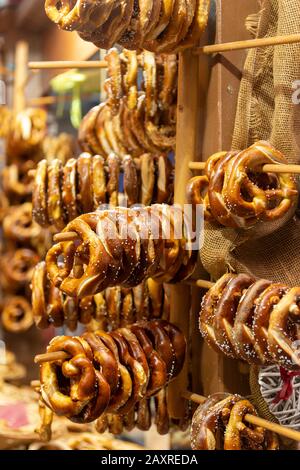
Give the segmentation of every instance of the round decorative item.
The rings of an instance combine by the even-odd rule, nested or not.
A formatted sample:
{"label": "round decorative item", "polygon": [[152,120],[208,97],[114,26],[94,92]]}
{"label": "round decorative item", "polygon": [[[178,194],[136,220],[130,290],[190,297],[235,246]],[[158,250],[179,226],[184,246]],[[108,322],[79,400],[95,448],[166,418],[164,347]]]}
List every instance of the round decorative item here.
{"label": "round decorative item", "polygon": [[254,366],[251,367],[250,376],[250,385],[252,394],[259,411],[260,415],[266,419],[277,422],[282,425],[287,426],[296,430],[300,430],[300,371],[288,371],[276,365],[262,366],[264,367]]}

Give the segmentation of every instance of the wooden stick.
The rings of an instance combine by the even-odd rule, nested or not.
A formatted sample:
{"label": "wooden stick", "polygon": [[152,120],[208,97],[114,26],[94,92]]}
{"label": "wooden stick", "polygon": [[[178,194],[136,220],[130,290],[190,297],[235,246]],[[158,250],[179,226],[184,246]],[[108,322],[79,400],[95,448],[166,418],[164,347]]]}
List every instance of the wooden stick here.
{"label": "wooden stick", "polygon": [[283,45],[291,44],[300,43],[300,34],[291,34],[293,35],[288,35],[256,39],[231,42],[220,44],[209,45],[195,48],[193,51],[194,54],[212,54],[230,51],[240,50],[247,49],[270,46]]}
{"label": "wooden stick", "polygon": [[15,72],[14,93],[13,102],[14,112],[16,113],[20,112],[24,110],[26,104],[25,97],[25,87],[27,79],[27,64],[28,60],[29,48],[27,41],[19,41],[16,46],[15,61]]}
{"label": "wooden stick", "polygon": [[62,351],[56,351],[58,352],[53,352],[41,354],[35,356],[34,361],[36,364],[40,364],[46,362],[52,362],[60,360],[65,360],[69,358],[70,357],[66,352]]}
{"label": "wooden stick", "polygon": [[41,61],[29,62],[28,67],[30,70],[57,69],[99,69],[107,67],[107,61],[99,61]]}
{"label": "wooden stick", "polygon": [[40,382],[39,380],[33,380],[30,382],[30,386],[35,389],[40,388],[41,383]]}
{"label": "wooden stick", "polygon": [[[300,165],[290,164],[267,164],[262,167],[262,172],[267,173],[287,173],[300,174]],[[192,170],[196,170],[201,171],[205,169],[205,162],[191,162],[188,167]]]}
{"label": "wooden stick", "polygon": [[209,288],[213,287],[214,283],[210,281],[206,280],[198,279],[200,280],[190,280],[183,282],[189,285],[194,286],[205,289],[211,289]]}
{"label": "wooden stick", "polygon": [[[254,425],[263,427],[263,428],[276,433],[280,435],[291,439],[295,441],[300,441],[300,432],[279,424],[274,423],[259,417],[249,414],[245,414],[244,420],[249,423]],[[182,394],[183,397],[192,401],[198,404],[202,404],[206,401],[206,397],[187,391]]]}
{"label": "wooden stick", "polygon": [[71,232],[62,232],[54,235],[53,237],[53,241],[56,242],[73,241],[78,239],[79,237],[77,233],[75,232],[69,231]]}

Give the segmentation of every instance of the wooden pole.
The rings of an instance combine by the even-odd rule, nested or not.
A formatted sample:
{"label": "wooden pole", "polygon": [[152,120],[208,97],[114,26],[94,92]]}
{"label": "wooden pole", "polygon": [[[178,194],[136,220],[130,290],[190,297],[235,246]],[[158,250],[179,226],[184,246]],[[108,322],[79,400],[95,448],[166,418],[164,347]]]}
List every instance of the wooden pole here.
{"label": "wooden pole", "polygon": [[[300,165],[292,164],[267,164],[262,167],[262,172],[267,173],[287,173],[300,174]],[[189,165],[190,170],[192,170],[201,171],[205,169],[205,162],[190,162]]]}
{"label": "wooden pole", "polygon": [[262,47],[282,45],[300,43],[300,34],[293,34],[291,35],[263,38],[248,40],[237,41],[225,43],[210,45],[205,46],[196,48],[193,51],[194,54],[213,54],[231,51],[241,50]]}
{"label": "wooden pole", "polygon": [[25,95],[25,88],[27,80],[28,71],[27,66],[28,62],[29,50],[28,43],[25,41],[19,41],[16,46],[15,59],[15,74],[14,91],[13,104],[14,112],[16,113],[20,112],[25,109],[26,104]]}
{"label": "wooden pole", "polygon": [[31,70],[55,69],[74,69],[72,68],[81,69],[95,69],[93,68],[99,69],[107,67],[107,62],[103,60],[97,61],[41,61],[29,62],[28,67]]}
{"label": "wooden pole", "polygon": [[[197,138],[198,111],[199,91],[198,83],[199,69],[198,57],[193,54],[191,50],[179,54],[178,100],[177,109],[177,121],[176,146],[174,200],[175,204],[185,205],[186,197],[185,191],[186,185],[191,176],[189,168],[189,162],[193,161],[196,150]],[[191,292],[189,285],[180,284],[171,287],[171,305],[170,322],[178,326],[187,339],[189,338],[190,328]],[[186,405],[185,401],[182,397],[182,392],[188,388],[189,353],[187,352],[186,360],[181,372],[175,380],[171,382],[168,388],[168,410],[171,417],[179,419],[185,417]]]}

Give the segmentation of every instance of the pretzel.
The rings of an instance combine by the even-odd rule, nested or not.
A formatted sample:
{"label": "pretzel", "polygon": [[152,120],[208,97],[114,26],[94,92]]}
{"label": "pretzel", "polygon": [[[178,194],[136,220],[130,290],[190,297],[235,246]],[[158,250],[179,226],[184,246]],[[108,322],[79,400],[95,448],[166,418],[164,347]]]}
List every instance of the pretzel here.
{"label": "pretzel", "polygon": [[167,406],[166,394],[166,390],[162,389],[156,394],[154,398],[155,402],[155,418],[154,422],[157,428],[157,432],[161,435],[166,435],[169,431],[169,418]]}
{"label": "pretzel", "polygon": [[170,198],[172,197],[173,191],[173,167],[168,158],[162,155],[158,157],[158,166],[157,189],[157,193],[156,202],[160,204],[162,203],[166,203],[170,202]]}
{"label": "pretzel", "polygon": [[80,205],[82,209],[83,213],[89,212],[93,210],[93,196],[92,191],[93,187],[92,182],[93,181],[92,176],[92,159],[91,155],[87,153],[82,153],[77,161],[78,185],[79,191],[79,195],[78,197]]}
{"label": "pretzel", "polygon": [[161,151],[160,147],[155,146],[147,134],[145,127],[145,94],[143,93],[138,96],[137,103],[137,108],[130,110],[130,114],[129,118],[131,123],[132,134],[133,133],[139,145],[148,152],[154,153],[158,153]]}
{"label": "pretzel", "polygon": [[196,44],[198,44],[201,37],[207,25],[209,16],[210,6],[210,0],[196,0],[196,8],[193,20],[186,35],[179,44],[177,51],[180,51],[186,48],[191,47]]}
{"label": "pretzel", "polygon": [[186,351],[186,342],[184,337],[180,330],[174,325],[164,320],[153,320],[151,323],[161,327],[162,326],[168,335],[171,341],[174,353],[175,358],[175,362],[173,374],[175,376],[177,376],[182,368],[184,363]]}
{"label": "pretzel", "polygon": [[147,385],[147,376],[142,365],[129,353],[128,347],[121,334],[121,333],[114,331],[110,334],[117,345],[119,352],[120,360],[123,365],[130,370],[131,374],[132,382],[132,391],[131,395],[129,399],[125,405],[118,409],[118,413],[121,414],[127,413],[135,404],[138,401],[144,396]]}
{"label": "pretzel", "polygon": [[93,206],[96,211],[101,205],[106,203],[106,176],[104,166],[104,157],[97,155],[95,155],[92,160],[92,175],[93,181],[92,185],[93,191]]}
{"label": "pretzel", "polygon": [[270,433],[272,436],[271,438],[273,442],[271,446],[268,445],[268,440],[266,443],[266,433],[270,432],[258,426],[244,423],[244,416],[247,414],[251,414],[257,416],[257,413],[254,407],[248,400],[244,399],[239,401],[232,407],[228,424],[225,432],[224,441],[224,450],[240,450],[244,449],[255,450],[278,450],[278,441],[276,436],[274,433]]}
{"label": "pretzel", "polygon": [[36,240],[40,238],[41,234],[41,229],[37,223],[32,220],[32,206],[29,202],[23,204],[19,206],[12,206],[7,214],[4,218],[3,223],[3,230],[6,237],[11,240],[26,244]]}
{"label": "pretzel", "polygon": [[154,318],[161,318],[163,310],[164,293],[164,289],[162,285],[158,283],[154,280],[150,278],[145,282],[147,282],[148,296],[149,294],[151,313],[151,317]]}
{"label": "pretzel", "polygon": [[236,314],[234,322],[234,337],[235,349],[238,353],[238,356],[249,363],[263,364],[265,361],[265,357],[255,340],[252,328],[255,307],[259,297],[271,284],[271,282],[263,279],[257,281],[250,286],[241,298]]}
{"label": "pretzel", "polygon": [[141,203],[145,205],[151,204],[153,196],[153,192],[155,181],[155,176],[154,157],[150,154],[145,154],[140,157],[141,175]]}
{"label": "pretzel", "polygon": [[33,184],[32,177],[27,174],[30,169],[33,169],[34,165],[33,161],[29,160],[20,166],[16,164],[9,165],[3,168],[1,174],[2,186],[5,194],[11,197],[15,197],[19,199],[26,198],[32,194]]}
{"label": "pretzel", "polygon": [[141,430],[142,431],[147,431],[150,429],[151,425],[151,413],[149,400],[145,399],[138,401],[137,408],[137,413],[136,424],[137,428]]}
{"label": "pretzel", "polygon": [[[42,364],[40,370],[41,390],[44,401],[56,414],[66,416],[73,420],[76,417],[82,416],[87,405],[93,399],[97,382],[97,377],[91,361],[92,357],[91,351],[86,347],[84,348],[78,339],[62,336],[53,339],[50,343],[47,349],[48,352],[65,351],[71,356],[70,360],[64,361],[61,365],[47,362]],[[62,374],[65,378],[70,380],[70,396],[65,394],[59,385],[58,378],[58,374]]]}
{"label": "pretzel", "polygon": [[119,351],[116,343],[110,335],[102,331],[97,331],[96,334],[103,342],[106,346],[112,353],[115,359],[118,366],[118,376],[119,378],[117,390],[112,394],[109,404],[107,408],[107,412],[114,412],[118,411],[128,404],[128,402],[132,394],[133,388],[133,383],[129,372],[123,363],[120,362]]}
{"label": "pretzel", "polygon": [[177,61],[177,57],[174,53],[174,55],[162,55],[162,79],[161,88],[159,92],[159,96],[160,106],[165,110],[174,103],[176,99],[178,67]]}
{"label": "pretzel", "polygon": [[75,331],[77,327],[79,312],[79,307],[77,299],[72,298],[67,296],[64,300],[63,305],[64,321],[67,327],[70,331]]}
{"label": "pretzel", "polygon": [[114,287],[108,288],[105,291],[105,297],[107,310],[107,314],[109,322],[112,328],[113,329],[114,329],[120,326],[121,304],[121,288],[118,286]]}
{"label": "pretzel", "polygon": [[135,427],[135,410],[133,407],[127,414],[122,416],[124,428],[129,432]]}
{"label": "pretzel", "polygon": [[126,155],[123,160],[124,182],[124,192],[127,198],[128,207],[130,207],[138,202],[139,190],[139,184],[138,175],[135,163],[131,156]]}
{"label": "pretzel", "polygon": [[143,391],[143,395],[147,394],[147,390],[150,376],[150,369],[144,352],[142,347],[134,333],[128,328],[118,328],[118,331],[126,341],[128,346],[129,352],[133,358],[139,362],[142,366],[146,377],[145,382],[145,386]]}
{"label": "pretzel", "polygon": [[235,359],[237,355],[235,347],[233,328],[236,312],[236,310],[242,296],[244,289],[248,289],[255,280],[255,279],[245,274],[240,274],[230,280],[228,284],[224,288],[214,313],[214,327],[217,344],[224,354]]}
{"label": "pretzel", "polygon": [[78,216],[77,199],[77,160],[73,158],[67,161],[63,168],[62,194],[62,199],[63,203],[67,216],[69,222]]}
{"label": "pretzel", "polygon": [[14,333],[18,333],[26,331],[33,325],[33,317],[31,307],[27,300],[23,297],[19,296],[13,296],[4,301],[3,308],[1,314],[1,322],[4,328],[8,331]]}
{"label": "pretzel", "polygon": [[33,217],[36,222],[43,227],[47,227],[49,224],[47,208],[47,189],[48,185],[47,160],[41,160],[37,166],[33,187],[32,202],[32,211]]}
{"label": "pretzel", "polygon": [[121,67],[125,65],[126,70],[123,75],[123,82],[124,92],[126,93],[127,103],[126,103],[129,109],[133,109],[136,108],[137,104],[138,93],[137,88],[137,78],[138,64],[136,51],[131,51],[124,49],[123,50],[120,56],[122,61]]}
{"label": "pretzel", "polygon": [[27,248],[17,249],[16,251],[4,253],[1,258],[1,265],[2,271],[1,275],[3,279],[2,286],[8,289],[17,289],[24,286],[31,281],[33,269],[38,262],[39,258],[38,254],[32,250]]}
{"label": "pretzel", "polygon": [[49,163],[47,171],[48,175],[48,185],[47,192],[48,196],[47,201],[47,205],[48,219],[50,224],[55,226],[59,231],[65,226],[64,213],[62,203],[61,185],[62,171],[62,165],[61,160],[55,159]]}
{"label": "pretzel", "polygon": [[122,433],[123,431],[123,417],[119,415],[112,414],[108,414],[107,416],[108,422],[108,429],[110,433],[114,435],[118,435]]}
{"label": "pretzel", "polygon": [[84,117],[81,122],[78,132],[78,141],[80,146],[83,151],[93,154],[98,154],[103,155],[104,151],[101,144],[98,139],[96,134],[96,130],[95,128],[98,115],[101,109],[101,104],[92,108]]}
{"label": "pretzel", "polygon": [[147,334],[144,330],[142,326],[136,325],[132,325],[130,328],[138,340],[145,354],[148,364],[150,372],[149,380],[147,388],[147,396],[151,396],[164,386],[167,381],[167,373],[166,364],[162,357],[157,352]]}
{"label": "pretzel", "polygon": [[119,107],[119,102],[122,96],[122,86],[121,67],[121,63],[119,54],[117,48],[113,48],[108,51],[105,58],[108,64],[108,74],[109,78],[105,82],[105,87],[108,96],[107,103],[110,108],[113,115],[117,114]]}
{"label": "pretzel", "polygon": [[2,224],[4,218],[6,214],[9,207],[9,202],[3,191],[0,191],[0,223]]}
{"label": "pretzel", "polygon": [[107,184],[107,190],[109,198],[109,204],[112,206],[116,206],[118,205],[117,201],[117,197],[119,189],[119,182],[120,164],[119,160],[117,156],[113,154],[111,154],[108,158],[108,168],[109,176]]}
{"label": "pretzel", "polygon": [[278,283],[276,284],[271,284],[257,299],[254,313],[253,324],[253,333],[256,343],[262,352],[265,359],[265,363],[272,363],[273,359],[269,352],[268,331],[269,323],[272,311],[273,311],[274,307],[287,292],[288,292],[289,288],[283,284]]}
{"label": "pretzel", "polygon": [[231,411],[234,405],[242,399],[239,395],[232,395],[225,393],[217,393],[210,396],[203,404],[198,407],[192,419],[191,434],[191,446],[193,450],[214,450],[223,448],[223,433],[226,428]]}
{"label": "pretzel", "polygon": [[[224,190],[224,197],[228,205],[233,206],[235,214],[242,217],[258,217],[262,216],[263,220],[275,220],[281,217],[294,207],[298,193],[294,180],[291,175],[287,174],[281,173],[276,176],[276,183],[275,188],[272,183],[270,188],[264,189],[261,188],[257,179],[255,183],[250,179],[249,174],[259,172],[262,168],[264,164],[287,163],[283,155],[267,142],[261,141],[256,143],[236,156],[226,170],[228,182]],[[248,199],[242,197],[242,191],[246,192]]]}
{"label": "pretzel", "polygon": [[163,152],[174,150],[176,137],[176,132],[173,124],[169,125],[170,124],[162,124],[158,122],[154,122],[154,120],[146,120],[145,125],[146,130],[147,134],[153,145],[160,148]]}
{"label": "pretzel", "polygon": [[268,342],[269,350],[274,360],[283,367],[287,369],[293,369],[298,368],[300,363],[296,348],[295,347],[299,338],[299,331],[297,323],[299,314],[300,287],[294,287],[287,292],[274,307],[270,317],[268,329]]}
{"label": "pretzel", "polygon": [[224,289],[234,277],[234,275],[229,273],[222,276],[205,295],[202,300],[200,313],[199,318],[199,328],[202,335],[210,346],[219,353],[222,351],[216,339],[216,335],[214,329],[214,318],[215,310],[219,302],[221,296]]}

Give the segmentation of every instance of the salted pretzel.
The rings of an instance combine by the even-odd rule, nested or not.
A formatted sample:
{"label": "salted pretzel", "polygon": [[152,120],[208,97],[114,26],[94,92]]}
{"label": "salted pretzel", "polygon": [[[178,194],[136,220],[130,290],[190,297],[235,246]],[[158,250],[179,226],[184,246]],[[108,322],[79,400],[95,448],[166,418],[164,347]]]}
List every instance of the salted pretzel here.
{"label": "salted pretzel", "polygon": [[110,108],[113,115],[118,113],[119,107],[119,102],[122,96],[122,85],[121,66],[121,62],[119,54],[117,48],[113,48],[108,51],[105,58],[108,64],[108,74],[109,78],[105,81],[105,87],[108,96],[107,103]]}
{"label": "salted pretzel", "polygon": [[235,349],[240,357],[244,360],[253,363],[261,364],[265,362],[265,356],[255,340],[252,328],[254,317],[254,311],[260,295],[271,285],[272,282],[262,279],[253,283],[247,290],[240,300],[236,313],[233,332]]}
{"label": "salted pretzel", "polygon": [[192,419],[191,434],[191,445],[193,450],[214,450],[223,448],[223,433],[226,428],[231,411],[235,403],[239,402],[242,398],[238,395],[232,395],[225,393],[217,393],[210,396],[203,404],[198,407]]}
{"label": "salted pretzel", "polygon": [[44,109],[40,108],[26,108],[14,116],[12,121],[7,140],[7,149],[8,161],[15,160],[21,156],[32,155],[39,150],[46,133],[46,127],[47,115]]}
{"label": "salted pretzel", "polygon": [[150,404],[149,400],[145,399],[139,401],[137,405],[136,427],[142,431],[147,431],[150,429],[151,425],[151,415]]}
{"label": "salted pretzel", "polygon": [[20,333],[28,330],[33,324],[33,317],[31,307],[28,301],[24,297],[18,296],[13,296],[7,298],[4,303],[1,313],[1,322],[3,327],[8,331],[14,333]]}
{"label": "salted pretzel", "polygon": [[233,358],[236,358],[237,352],[235,346],[233,327],[234,323],[237,305],[238,305],[245,289],[249,288],[253,283],[255,279],[245,274],[239,274],[228,282],[228,283],[224,288],[214,312],[214,321],[213,326],[215,333],[217,343],[220,349],[227,355]]}
{"label": "salted pretzel", "polygon": [[244,422],[244,418],[246,414],[251,414],[257,417],[257,412],[254,406],[246,399],[242,399],[236,403],[235,403],[231,410],[228,424],[227,425],[224,437],[224,450],[279,450],[279,445],[277,435],[258,426],[249,424]]}
{"label": "salted pretzel", "polygon": [[31,301],[32,305],[32,313],[35,324],[39,328],[47,328],[51,324],[57,327],[62,325],[64,320],[63,313],[63,301],[61,292],[47,281],[47,275],[45,266],[45,262],[39,262],[36,266],[33,272],[31,283],[32,293],[32,297]]}
{"label": "salted pretzel", "polygon": [[121,68],[124,69],[125,67],[125,71],[123,75],[123,86],[127,101],[127,106],[130,110],[136,108],[137,104],[138,93],[137,84],[138,62],[136,51],[131,51],[124,49],[120,55],[121,59]]}
{"label": "salted pretzel", "polygon": [[65,209],[67,219],[70,221],[77,217],[78,213],[77,202],[77,163],[76,159],[72,158],[67,161],[63,168],[62,188],[61,192],[63,204]]}
{"label": "salted pretzel", "polygon": [[112,206],[117,206],[117,197],[119,189],[119,183],[120,163],[118,158],[115,154],[111,154],[108,158],[108,175],[107,190],[109,198],[109,204]]}
{"label": "salted pretzel", "polygon": [[114,329],[120,326],[121,306],[122,308],[121,299],[121,289],[118,285],[114,287],[108,288],[105,291],[105,295],[107,314],[108,320],[113,330]]}
{"label": "salted pretzel", "polygon": [[[261,170],[263,164],[286,163],[286,160],[283,155],[267,142],[261,141],[256,143],[244,151],[239,153],[232,161],[227,170],[229,176],[225,175],[225,184],[224,197],[229,205],[234,204],[234,212],[239,216],[256,217],[263,213],[263,219],[268,221],[280,218],[285,214],[294,206],[298,193],[296,189],[294,178],[289,174],[280,173],[267,182],[267,189],[260,188],[259,181],[255,183],[250,179],[249,175],[254,174]],[[242,191],[247,193],[247,199],[242,197]]]}
{"label": "salted pretzel", "polygon": [[262,353],[264,359],[264,363],[272,363],[273,361],[272,355],[270,354],[269,347],[268,329],[271,316],[274,308],[281,298],[283,298],[289,289],[286,285],[279,283],[271,284],[257,299],[255,308],[253,322],[253,333],[255,342]]}
{"label": "salted pretzel", "polygon": [[274,306],[269,322],[268,331],[268,342],[269,350],[274,360],[283,367],[290,369],[299,368],[300,362],[295,346],[299,340],[299,332],[298,319],[299,315],[300,287],[294,287],[287,292],[285,296]]}
{"label": "salted pretzel", "polygon": [[19,206],[11,206],[3,221],[3,228],[5,236],[9,239],[17,242],[24,243],[28,243],[40,239],[41,235],[41,227],[36,223],[32,219],[32,204],[28,202],[23,204]]}
{"label": "salted pretzel", "polygon": [[79,192],[77,199],[79,200],[79,204],[82,209],[83,213],[89,212],[93,210],[93,196],[92,191],[93,187],[92,182],[93,182],[92,173],[92,158],[90,154],[86,153],[81,154],[77,161],[78,186]]}
{"label": "salted pretzel", "polygon": [[141,203],[145,205],[151,204],[153,197],[153,193],[155,182],[155,172],[154,159],[153,155],[149,154],[145,154],[140,157],[141,177]]}
{"label": "salted pretzel", "polygon": [[32,275],[34,267],[38,263],[39,259],[39,255],[34,251],[28,248],[21,248],[14,251],[13,252],[9,251],[1,255],[1,286],[7,290],[17,290],[21,288],[26,286],[31,280]]}
{"label": "salted pretzel", "polygon": [[134,161],[130,155],[126,155],[123,160],[124,180],[124,192],[127,198],[128,208],[135,204],[139,202],[139,182],[137,169]]}
{"label": "salted pretzel", "polygon": [[93,191],[93,206],[96,211],[101,205],[106,203],[106,175],[104,165],[104,158],[98,155],[94,155],[92,161],[92,165],[93,185],[92,183]]}
{"label": "salted pretzel", "polygon": [[38,163],[35,176],[33,188],[32,201],[33,213],[33,217],[36,222],[43,227],[47,227],[49,224],[47,206],[47,188],[48,186],[47,161],[43,160]]}
{"label": "salted pretzel", "polygon": [[166,156],[160,155],[157,160],[158,173],[157,180],[157,191],[156,202],[160,204],[163,203],[170,203],[173,193],[173,167],[170,161]]}
{"label": "salted pretzel", "polygon": [[183,39],[179,44],[177,51],[183,50],[188,47],[192,47],[193,45],[198,44],[201,37],[207,25],[209,16],[210,6],[210,0],[196,0],[196,8],[193,20],[186,35]]}
{"label": "salted pretzel", "polygon": [[47,195],[47,210],[48,218],[50,225],[54,225],[60,231],[65,225],[65,219],[63,207],[62,202],[61,183],[62,175],[62,165],[61,161],[57,159],[53,159],[48,166],[47,172],[48,176]]}

